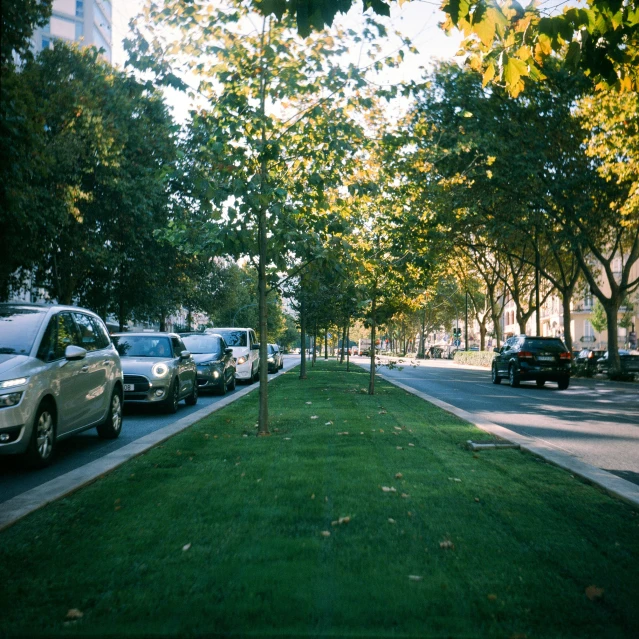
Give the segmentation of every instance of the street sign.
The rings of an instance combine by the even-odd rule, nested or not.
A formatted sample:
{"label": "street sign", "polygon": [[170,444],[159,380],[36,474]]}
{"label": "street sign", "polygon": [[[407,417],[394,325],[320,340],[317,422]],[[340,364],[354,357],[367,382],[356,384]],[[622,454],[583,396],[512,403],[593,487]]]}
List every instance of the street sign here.
{"label": "street sign", "polygon": [[461,344],[461,340],[459,339],[457,339],[453,341],[453,344],[456,346],[460,346]]}

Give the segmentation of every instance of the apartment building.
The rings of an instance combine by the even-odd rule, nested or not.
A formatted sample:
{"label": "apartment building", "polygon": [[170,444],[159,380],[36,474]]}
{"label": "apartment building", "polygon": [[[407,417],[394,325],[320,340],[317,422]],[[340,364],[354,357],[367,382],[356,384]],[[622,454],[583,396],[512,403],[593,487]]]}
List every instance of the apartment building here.
{"label": "apartment building", "polygon": [[54,0],[52,15],[48,24],[36,30],[32,36],[33,50],[36,54],[46,48],[51,47],[55,39],[78,42],[88,46],[95,46],[99,49],[103,49],[103,56],[107,61],[112,62],[112,51],[113,47],[112,34],[112,3],[119,0]]}
{"label": "apartment building", "polygon": [[[597,332],[592,325],[592,315],[596,298],[587,289],[583,294],[573,299],[570,306],[571,310],[570,324],[574,351],[582,348],[607,349],[607,330]],[[628,325],[626,326],[618,325],[618,341],[620,348],[637,348],[637,332],[639,328],[639,292],[635,292],[631,300],[632,308],[620,307],[618,314],[618,321]],[[564,337],[563,311],[561,299],[558,295],[551,295],[541,309],[541,335],[546,336],[555,336]],[[510,299],[505,306],[502,318],[502,327],[505,336],[519,335],[520,329],[516,322],[515,303]],[[618,258],[612,262],[612,270],[616,278],[621,279],[622,261]],[[536,330],[536,317],[534,313],[526,324],[526,334],[534,334]],[[639,278],[639,263],[635,263],[631,270],[630,281]],[[610,291],[609,287],[604,287],[604,294],[608,295]]]}

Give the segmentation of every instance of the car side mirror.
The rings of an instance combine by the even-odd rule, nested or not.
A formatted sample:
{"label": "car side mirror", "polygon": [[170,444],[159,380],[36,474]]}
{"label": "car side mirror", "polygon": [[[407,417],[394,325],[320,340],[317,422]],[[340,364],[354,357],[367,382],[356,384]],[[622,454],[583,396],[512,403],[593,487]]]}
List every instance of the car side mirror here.
{"label": "car side mirror", "polygon": [[499,353],[501,352],[501,348],[494,348],[493,351],[495,353]]}
{"label": "car side mirror", "polygon": [[233,349],[231,347],[227,347],[224,352],[228,355],[233,355]]}
{"label": "car side mirror", "polygon": [[187,359],[191,357],[191,355],[190,351],[186,350],[183,350],[180,355],[180,359]]}
{"label": "car side mirror", "polygon": [[251,350],[259,350],[260,346],[260,344],[258,343],[254,343],[251,348],[253,349]]}
{"label": "car side mirror", "polygon": [[65,350],[65,359],[72,361],[80,360],[85,358],[87,354],[87,350],[83,348],[72,345],[68,345]]}

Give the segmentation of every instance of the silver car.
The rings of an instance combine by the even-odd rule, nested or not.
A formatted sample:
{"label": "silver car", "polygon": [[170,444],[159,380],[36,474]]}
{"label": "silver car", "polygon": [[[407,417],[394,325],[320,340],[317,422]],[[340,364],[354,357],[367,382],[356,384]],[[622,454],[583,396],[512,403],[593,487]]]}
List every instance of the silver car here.
{"label": "silver car", "polygon": [[195,405],[198,400],[197,370],[193,357],[176,333],[143,332],[139,333],[118,333],[111,336],[120,355],[124,374],[124,402],[160,404],[167,413],[176,413],[179,403],[183,398],[187,405]]}
{"label": "silver car", "polygon": [[95,426],[101,438],[116,439],[121,432],[123,383],[120,359],[102,320],[91,311],[70,306],[18,303],[0,303],[0,454],[22,454],[30,466],[43,467],[51,463],[58,440]]}

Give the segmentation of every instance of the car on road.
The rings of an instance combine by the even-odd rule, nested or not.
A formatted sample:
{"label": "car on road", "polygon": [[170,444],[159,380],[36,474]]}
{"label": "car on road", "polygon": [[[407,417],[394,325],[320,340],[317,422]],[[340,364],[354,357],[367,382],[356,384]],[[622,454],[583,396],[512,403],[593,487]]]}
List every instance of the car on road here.
{"label": "car on road", "polygon": [[550,337],[535,337],[520,335],[509,338],[500,349],[493,349],[497,354],[492,362],[491,371],[492,382],[497,385],[506,377],[512,387],[518,387],[521,381],[534,380],[538,387],[543,387],[547,381],[557,382],[559,390],[567,389],[570,381],[571,367],[571,354],[561,339]]}
{"label": "car on road", "polygon": [[124,403],[150,404],[159,405],[168,413],[176,413],[181,399],[191,406],[196,404],[198,400],[197,370],[193,357],[177,334],[163,332],[113,333],[112,339],[120,355],[124,377]]}
{"label": "car on road", "polygon": [[[639,375],[639,354],[631,354],[630,351],[623,349],[619,349],[619,354],[620,358],[622,375],[629,378],[633,378],[635,374]],[[605,351],[603,355],[597,360],[597,372],[600,373],[607,374],[610,366],[608,351]]]}
{"label": "car on road", "polygon": [[597,372],[597,361],[604,355],[605,351],[601,350],[582,349],[578,354],[573,357],[573,362],[572,371],[573,375],[591,376]]}
{"label": "car on road", "polygon": [[217,334],[223,337],[228,346],[233,349],[233,355],[236,360],[236,379],[239,381],[245,381],[249,383],[256,382],[259,378],[259,368],[260,360],[259,351],[260,345],[258,341],[254,330],[250,328],[208,328],[205,333]]}
{"label": "car on road", "polygon": [[213,390],[222,395],[226,394],[227,390],[234,390],[236,386],[236,380],[235,376],[236,366],[232,348],[228,347],[220,334],[181,334],[184,344],[193,357],[197,368],[197,383],[200,392],[206,390]]}
{"label": "car on road", "polygon": [[31,304],[16,302],[0,304],[0,455],[21,455],[30,467],[45,467],[52,461],[57,443],[62,439],[87,429],[96,427],[100,438],[115,439],[121,433],[123,384],[120,358],[100,317],[91,311],[73,306]]}
{"label": "car on road", "polygon": [[269,373],[275,373],[282,369],[284,365],[282,352],[277,344],[268,344],[268,354],[267,358],[268,370]]}

